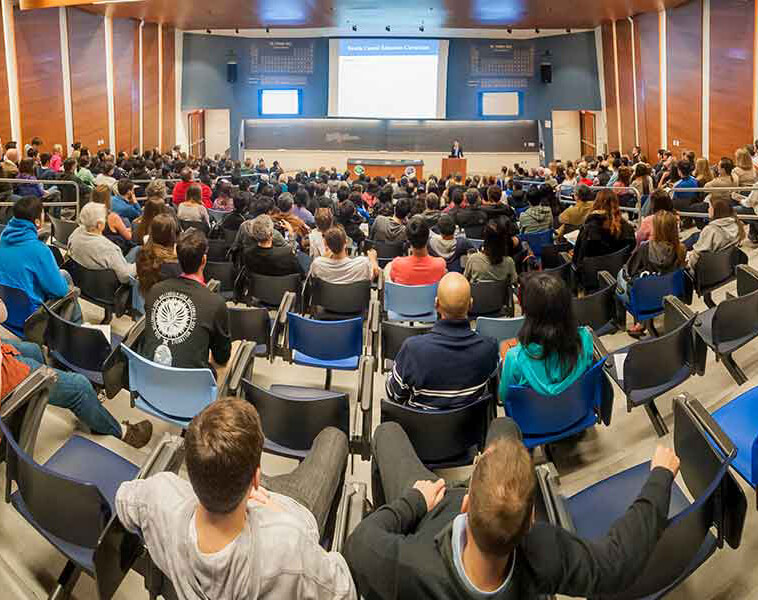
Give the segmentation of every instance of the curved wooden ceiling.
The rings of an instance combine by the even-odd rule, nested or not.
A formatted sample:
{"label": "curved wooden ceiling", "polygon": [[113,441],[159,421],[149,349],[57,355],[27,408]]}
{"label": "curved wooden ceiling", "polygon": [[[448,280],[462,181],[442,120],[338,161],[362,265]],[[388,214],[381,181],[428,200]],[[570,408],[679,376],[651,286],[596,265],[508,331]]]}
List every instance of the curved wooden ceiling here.
{"label": "curved wooden ceiling", "polygon": [[[405,31],[416,28],[422,23],[430,29],[449,28],[497,28],[510,26],[516,28],[589,28],[608,21],[685,4],[687,0],[419,0],[278,0],[142,0],[104,4],[91,4],[81,7],[95,12],[170,24],[182,29],[256,29],[268,27],[297,28],[344,28],[347,32],[355,24],[362,33],[379,33],[388,25]],[[56,2],[56,0],[26,0],[33,2]]]}

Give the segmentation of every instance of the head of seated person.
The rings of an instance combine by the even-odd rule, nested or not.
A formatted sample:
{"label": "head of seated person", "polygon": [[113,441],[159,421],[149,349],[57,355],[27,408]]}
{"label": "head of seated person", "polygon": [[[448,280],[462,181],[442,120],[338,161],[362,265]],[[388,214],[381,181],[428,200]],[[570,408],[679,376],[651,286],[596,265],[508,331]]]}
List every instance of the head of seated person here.
{"label": "head of seated person", "polygon": [[465,197],[467,204],[468,208],[474,208],[478,207],[480,200],[480,195],[478,189],[472,187],[467,189],[465,193]]}
{"label": "head of seated person", "polygon": [[196,183],[194,183],[188,187],[186,193],[186,201],[191,204],[195,204],[202,205],[202,189],[200,185]]}
{"label": "head of seated person", "polygon": [[19,221],[32,223],[38,231],[44,226],[44,213],[42,200],[35,196],[24,196],[15,202],[12,210],[13,218]]}
{"label": "head of seated person", "polygon": [[680,160],[677,164],[677,168],[679,175],[680,179],[685,179],[689,177],[692,172],[693,168],[692,163],[688,160]]}
{"label": "head of seated person", "polygon": [[463,201],[465,197],[463,190],[459,187],[455,187],[452,191],[451,198],[454,208],[458,209],[462,207]]}
{"label": "head of seated person", "polygon": [[461,273],[447,273],[439,282],[435,304],[436,309],[443,319],[454,320],[466,320],[472,304],[471,289],[468,281]]}
{"label": "head of seated person", "polygon": [[107,219],[107,211],[105,206],[99,203],[90,202],[83,207],[80,212],[79,221],[89,235],[102,235],[106,225]]}
{"label": "head of seated person", "polygon": [[426,256],[428,253],[427,246],[430,234],[429,226],[423,218],[419,216],[415,216],[408,221],[406,228],[408,240],[411,246],[411,251],[414,256]]}
{"label": "head of seated person", "polygon": [[31,179],[34,175],[34,163],[33,159],[29,158],[23,158],[18,164],[19,176],[25,176]]}
{"label": "head of seated person", "polygon": [[525,319],[518,336],[519,345],[509,351],[504,360],[500,386],[500,397],[503,401],[510,385],[528,385],[538,393],[546,395],[554,395],[563,391],[583,374],[592,363],[593,355],[592,337],[586,329],[579,327],[573,308],[571,291],[562,279],[545,273],[536,273],[527,277],[522,287],[522,307]]}
{"label": "head of seated person", "polygon": [[595,195],[593,191],[590,187],[585,184],[581,183],[576,186],[574,193],[574,197],[577,203],[584,203],[593,202]]}
{"label": "head of seated person", "polygon": [[324,234],[324,241],[329,254],[330,258],[337,260],[342,260],[347,258],[347,237],[344,228],[339,224],[328,229]]}
{"label": "head of seated person", "polygon": [[260,248],[271,248],[273,244],[274,224],[270,216],[266,214],[262,214],[255,218],[252,223],[251,232],[251,236]]}
{"label": "head of seated person", "polygon": [[323,234],[332,227],[333,219],[331,210],[327,208],[319,208],[314,216],[317,230]]}
{"label": "head of seated person", "polygon": [[[177,236],[177,225],[175,220],[169,213],[163,212],[156,215],[152,220],[149,230],[149,239],[137,256],[136,269],[141,292],[144,298],[153,286],[170,275],[179,275],[178,270],[176,250]],[[165,263],[172,263],[173,268],[165,267]]]}
{"label": "head of seated person", "polygon": [[180,173],[180,177],[182,181],[182,182],[187,183],[191,182],[193,179],[193,174],[192,170],[188,167],[185,167],[181,169]]}
{"label": "head of seated person", "polygon": [[194,228],[190,228],[179,236],[176,247],[176,252],[179,264],[183,274],[188,275],[202,275],[207,259],[208,242],[204,233]]}
{"label": "head of seated person", "polygon": [[441,235],[443,239],[448,240],[453,240],[455,236],[455,232],[456,228],[455,222],[452,217],[448,214],[442,214],[439,219],[437,226]]}
{"label": "head of seated person", "polygon": [[293,196],[288,192],[280,194],[276,202],[276,205],[280,213],[289,213],[293,206]]}
{"label": "head of seated person", "polygon": [[117,191],[119,196],[126,199],[130,195],[134,188],[134,185],[130,179],[126,178],[121,178],[117,183]]}

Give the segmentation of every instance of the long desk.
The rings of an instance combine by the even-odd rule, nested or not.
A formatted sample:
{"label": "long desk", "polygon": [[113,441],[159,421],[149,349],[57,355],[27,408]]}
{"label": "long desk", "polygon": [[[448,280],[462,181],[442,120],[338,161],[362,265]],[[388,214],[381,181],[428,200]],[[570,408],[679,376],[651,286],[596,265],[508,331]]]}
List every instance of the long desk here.
{"label": "long desk", "polygon": [[356,178],[362,174],[372,177],[380,177],[394,176],[399,179],[404,176],[414,176],[418,178],[423,178],[423,170],[424,162],[421,160],[397,160],[348,158],[347,163],[347,168],[351,175]]}

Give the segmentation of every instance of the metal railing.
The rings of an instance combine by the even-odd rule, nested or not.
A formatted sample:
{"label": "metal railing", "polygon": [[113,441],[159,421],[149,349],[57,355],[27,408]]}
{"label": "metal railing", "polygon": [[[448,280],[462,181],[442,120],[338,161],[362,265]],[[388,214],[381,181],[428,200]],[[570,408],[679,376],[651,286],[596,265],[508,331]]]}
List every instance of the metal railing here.
{"label": "metal railing", "polygon": [[[640,191],[633,187],[593,186],[586,186],[591,190],[595,191],[604,190],[609,190],[615,192],[631,193],[636,199],[635,207],[629,207],[621,206],[619,207],[622,212],[627,212],[637,214],[637,225],[641,224],[642,216],[641,217],[642,206],[641,202],[642,198]],[[573,198],[573,194],[568,199],[562,196],[563,190],[575,190],[578,185],[559,185],[555,187],[559,202],[566,204],[575,204],[576,202]]]}
{"label": "metal railing", "polygon": [[[32,183],[38,183],[44,185],[57,187],[61,185],[65,185],[74,186],[76,198],[76,202],[45,202],[43,198],[43,207],[54,207],[63,208],[74,207],[77,221],[80,209],[80,195],[79,184],[75,182],[66,180],[50,180],[28,179],[0,178],[0,183],[7,183],[19,185],[24,185]],[[13,207],[15,202],[0,202],[0,207]]]}

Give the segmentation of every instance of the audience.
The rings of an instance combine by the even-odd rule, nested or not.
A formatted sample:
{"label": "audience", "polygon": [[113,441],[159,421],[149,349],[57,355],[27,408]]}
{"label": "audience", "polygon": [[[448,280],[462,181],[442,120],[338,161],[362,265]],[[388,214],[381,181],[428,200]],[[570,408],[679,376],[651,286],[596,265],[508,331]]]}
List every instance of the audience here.
{"label": "audience", "polygon": [[375,241],[386,242],[402,242],[407,240],[406,226],[405,221],[410,212],[410,202],[405,198],[400,198],[394,206],[394,214],[390,217],[382,215],[377,216],[371,229],[369,238]]}
{"label": "audience", "polygon": [[69,237],[67,258],[73,260],[84,268],[95,270],[112,270],[121,283],[128,283],[131,276],[136,274],[136,266],[127,262],[118,246],[102,235],[106,226],[107,216],[106,207],[101,204],[91,202],[84,206],[80,213],[80,225]]}
{"label": "audience", "polygon": [[133,228],[136,224],[136,238],[131,241],[140,244],[146,243],[148,239],[152,222],[155,217],[160,214],[167,213],[168,209],[164,201],[160,198],[149,196],[144,205],[143,210],[143,214],[132,222]]}
{"label": "audience", "polygon": [[649,199],[650,210],[651,214],[643,218],[637,231],[636,236],[636,240],[638,245],[650,239],[653,239],[654,233],[653,221],[656,214],[660,211],[666,211],[675,214],[673,203],[670,195],[665,190],[657,189],[651,195]]}
{"label": "audience", "polygon": [[309,235],[309,249],[310,257],[314,259],[320,256],[324,256],[326,252],[324,240],[324,234],[332,227],[333,221],[333,215],[331,210],[327,208],[319,208],[315,214],[315,222],[316,228],[311,231]]}
{"label": "audience", "polygon": [[175,219],[165,212],[156,215],[150,224],[149,235],[137,258],[136,265],[136,271],[140,292],[145,298],[152,286],[161,281],[172,278],[179,277],[182,273],[176,252],[177,226]]}
{"label": "audience", "polygon": [[[195,229],[191,229],[181,234],[177,243],[176,252],[182,273],[179,277],[167,279],[153,285],[145,297],[145,310],[146,320],[142,353],[146,358],[162,365],[180,368],[210,368],[215,371],[214,365],[223,367],[228,362],[231,352],[231,342],[228,329],[228,311],[223,297],[208,290],[203,272],[207,259],[207,239],[203,233]],[[213,364],[209,361],[209,352],[212,356]]]}
{"label": "audience", "polygon": [[[5,227],[0,236],[0,284],[20,290],[28,297],[30,304],[28,313],[23,306],[7,306],[8,316],[5,327],[19,337],[24,338],[24,321],[44,303],[67,295],[72,284],[69,274],[60,270],[49,247],[39,240],[38,235],[44,224],[44,213],[41,200],[31,195],[18,200],[13,207],[13,217]],[[77,309],[71,319],[76,322],[81,322],[81,312]]]}
{"label": "audience", "polygon": [[180,221],[185,221],[193,223],[202,223],[205,228],[209,228],[210,224],[209,215],[202,201],[202,191],[200,185],[196,184],[191,184],[187,189],[184,195],[184,199],[179,205],[177,211],[177,216]]}
{"label": "audience", "polygon": [[347,238],[343,228],[338,225],[330,228],[324,235],[324,239],[326,246],[326,253],[315,258],[311,264],[310,275],[323,281],[338,284],[346,284],[376,279],[381,269],[378,264],[376,251],[372,249],[368,251],[367,256],[358,256],[351,259],[347,254]]}
{"label": "audience", "polygon": [[248,401],[227,399],[214,402],[195,417],[187,430],[185,439],[186,463],[189,481],[171,473],[162,473],[146,479],[123,482],[116,493],[115,510],[125,527],[142,535],[152,560],[173,584],[180,599],[238,599],[252,597],[266,598],[355,600],[357,596],[351,574],[342,555],[324,550],[319,543],[331,507],[340,490],[342,476],[347,465],[348,443],[345,434],[333,428],[326,428],[316,438],[307,456],[293,472],[276,477],[262,475],[260,462],[265,438],[258,413]]}
{"label": "audience", "polygon": [[243,255],[243,260],[248,273],[271,276],[281,276],[295,274],[300,274],[304,272],[296,257],[294,244],[274,245],[274,224],[270,216],[264,214],[257,217],[252,221],[251,234],[256,244],[245,249]]}
{"label": "audience", "polygon": [[709,222],[702,230],[698,239],[687,257],[688,266],[693,270],[703,252],[715,252],[739,244],[745,237],[745,229],[742,223],[735,215],[729,201],[722,198],[711,200],[709,211]]}
{"label": "audience", "polygon": [[587,216],[579,232],[572,258],[574,264],[579,266],[585,258],[608,255],[626,248],[631,251],[636,243],[634,228],[627,220],[623,218],[619,206],[618,197],[611,190],[601,190],[597,195],[594,202],[593,209]]}
{"label": "audience", "polygon": [[361,521],[347,541],[344,553],[361,596],[373,600],[393,600],[397,598],[458,598],[474,600],[485,598],[532,598],[553,594],[593,597],[623,593],[640,577],[667,525],[672,483],[679,470],[679,461],[674,452],[659,445],[653,457],[649,477],[629,509],[602,539],[584,540],[559,527],[535,522],[534,509],[538,492],[532,457],[519,440],[519,430],[509,419],[498,419],[490,428],[486,446],[467,484],[449,485],[420,462],[406,433],[397,423],[382,423],[375,431],[372,450],[373,466],[372,497],[379,509]]}
{"label": "audience", "polygon": [[395,358],[393,369],[386,380],[386,393],[390,401],[419,408],[436,409],[450,409],[466,406],[488,392],[488,384],[496,372],[498,361],[498,348],[494,340],[480,336],[470,328],[468,313],[472,303],[470,285],[464,276],[458,273],[449,273],[443,277],[439,284],[435,306],[441,318],[434,325],[430,333],[407,338]]}
{"label": "audience", "polygon": [[507,255],[508,245],[508,239],[506,229],[502,219],[498,219],[489,222],[484,231],[484,238],[481,251],[468,256],[463,276],[472,283],[476,283],[480,281],[503,281],[509,284],[515,284],[517,280],[516,266],[512,258]]}
{"label": "audience", "polygon": [[452,272],[462,272],[461,258],[470,252],[475,250],[474,244],[464,236],[455,237],[456,226],[450,214],[442,214],[439,218],[437,227],[440,233],[438,235],[431,230],[428,245],[429,255],[436,257],[440,257],[445,260],[447,271]]}
{"label": "audience", "polygon": [[424,218],[420,216],[415,216],[410,219],[406,228],[407,236],[411,246],[411,254],[407,256],[394,258],[386,267],[387,278],[390,282],[406,285],[430,285],[435,284],[446,274],[446,262],[444,258],[429,256],[428,245],[430,230]]}
{"label": "audience", "polygon": [[678,171],[679,179],[673,187],[674,191],[672,195],[674,206],[678,210],[686,210],[699,199],[700,195],[697,191],[686,192],[679,190],[693,188],[698,189],[698,181],[691,175],[692,169],[692,163],[686,160],[682,160],[677,163],[676,168]]}
{"label": "audience", "polygon": [[510,385],[525,385],[542,395],[558,395],[580,378],[593,363],[593,337],[585,327],[578,327],[573,308],[571,292],[563,279],[544,273],[534,273],[525,278],[521,297],[522,309],[525,319],[518,336],[518,344],[507,352],[503,361],[499,387],[499,396],[501,403],[505,403]]}
{"label": "audience", "polygon": [[142,210],[135,195],[133,183],[129,179],[123,178],[117,182],[116,189],[117,193],[112,196],[111,201],[111,210],[122,218],[122,220],[130,222],[136,219],[142,214]]}
{"label": "audience", "polygon": [[559,229],[560,234],[568,233],[581,227],[584,223],[588,214],[593,210],[594,194],[590,187],[584,184],[578,184],[574,191],[574,199],[576,203],[568,207],[561,212],[559,216],[559,221],[562,225]]}
{"label": "audience", "polygon": [[541,189],[533,188],[527,194],[527,199],[530,206],[520,215],[519,220],[521,227],[521,232],[527,234],[542,232],[551,229],[553,225],[553,214],[550,206],[545,204],[545,200],[544,195]]}

